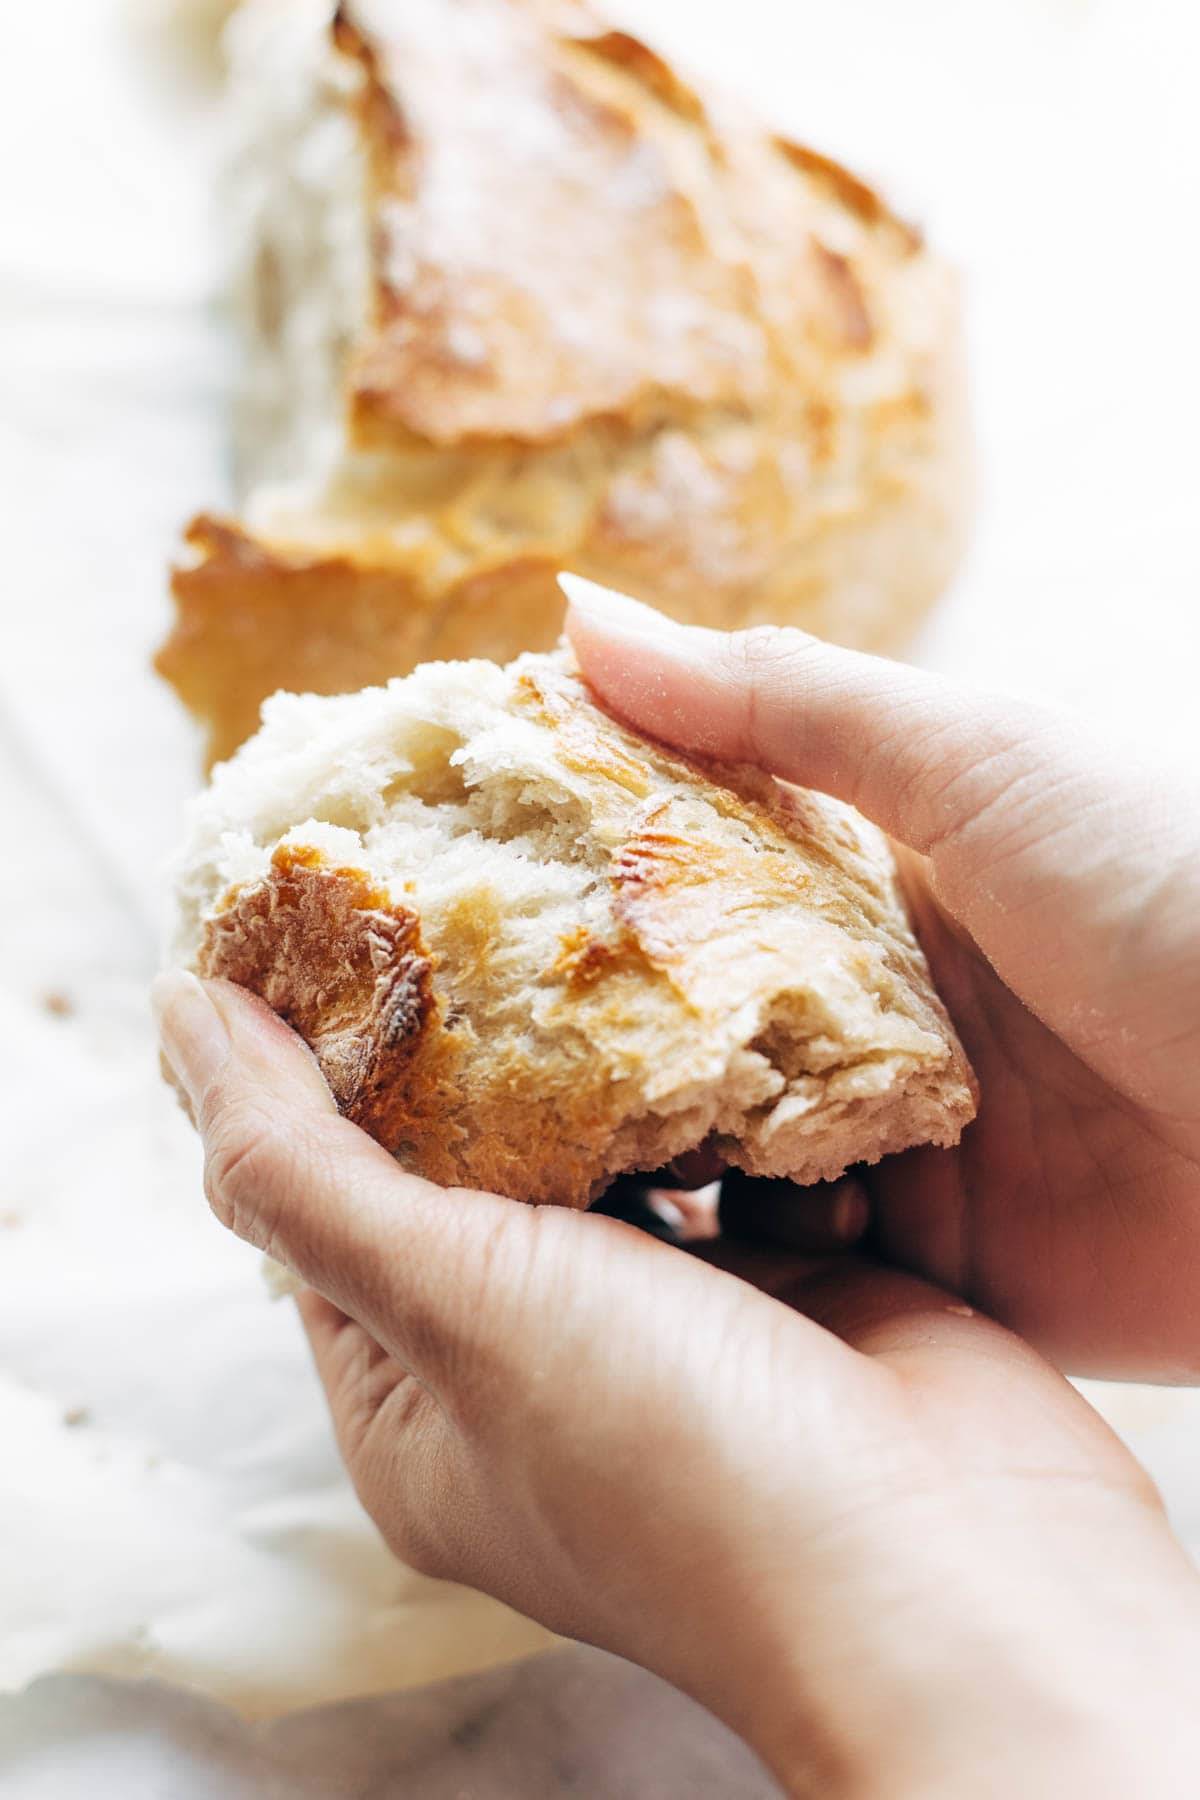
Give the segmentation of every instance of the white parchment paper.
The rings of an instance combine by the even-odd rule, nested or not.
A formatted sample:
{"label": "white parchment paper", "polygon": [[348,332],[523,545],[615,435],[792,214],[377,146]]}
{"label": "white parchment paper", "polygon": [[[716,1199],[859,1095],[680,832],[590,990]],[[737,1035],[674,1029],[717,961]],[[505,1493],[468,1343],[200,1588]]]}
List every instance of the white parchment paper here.
{"label": "white parchment paper", "polygon": [[196,744],[170,693],[148,673],[148,657],[167,620],[163,570],[187,512],[223,494],[225,348],[211,305],[215,266],[207,207],[213,149],[212,94],[177,63],[147,14],[103,0],[48,9],[22,8],[0,70],[0,164],[5,172],[0,442],[6,564],[0,680],[0,786],[7,851],[0,861],[0,1082],[4,1152],[0,1175],[0,1688],[57,1668],[155,1675],[197,1686],[254,1714],[458,1674],[543,1645],[546,1635],[482,1597],[416,1578],[387,1553],[342,1476],[292,1307],[269,1302],[257,1261],[205,1216],[194,1137],[159,1078],[144,994],[157,960],[159,872],[197,778]]}
{"label": "white parchment paper", "polygon": [[[197,1147],[157,1077],[144,995],[156,958],[157,875],[198,768],[192,733],[146,661],[166,622],[163,570],[181,520],[224,494],[226,347],[212,305],[216,257],[207,203],[215,141],[211,92],[149,0],[60,0],[10,9],[0,67],[0,477],[4,562],[0,610],[0,1109],[0,1688],[55,1670],[153,1676],[265,1715],[477,1669],[542,1644],[544,1635],[487,1601],[414,1578],[385,1552],[342,1477],[291,1308],[266,1301],[255,1258],[218,1231],[201,1202]],[[649,0],[633,12],[699,65],[758,95],[783,124],[879,175],[955,249],[969,272],[985,495],[972,567],[926,639],[927,661],[1088,708],[1118,731],[1200,761],[1194,693],[1200,570],[1195,514],[1197,129],[1189,85],[1198,47],[1193,9],[1164,0],[938,0],[712,4]],[[1200,1409],[1195,1396],[1117,1389],[1099,1398],[1161,1480],[1182,1529],[1200,1543]],[[37,1719],[61,1704],[64,1742],[83,1686],[36,1690]]]}

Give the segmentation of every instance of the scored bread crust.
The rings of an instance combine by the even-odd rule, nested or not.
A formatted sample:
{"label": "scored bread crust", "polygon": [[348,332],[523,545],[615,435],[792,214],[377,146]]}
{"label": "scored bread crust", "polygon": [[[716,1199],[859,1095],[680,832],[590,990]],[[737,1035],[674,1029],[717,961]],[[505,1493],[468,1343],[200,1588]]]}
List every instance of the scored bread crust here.
{"label": "scored bread crust", "polygon": [[917,1143],[953,1144],[974,1112],[975,1082],[908,924],[886,840],[850,809],[743,768],[699,768],[626,730],[598,708],[565,654],[524,656],[505,670],[484,662],[424,665],[407,679],[345,698],[279,695],[267,706],[265,724],[197,801],[179,875],[176,959],[256,991],[311,1044],[341,1108],[409,1168],[445,1185],[478,1186],[528,1200],[584,1205],[621,1171],[655,1168],[703,1142],[736,1167],[811,1183]]}
{"label": "scored bread crust", "polygon": [[[247,363],[239,414],[241,519],[198,521],[174,584],[178,623],[157,664],[210,727],[210,755],[224,756],[253,728],[262,697],[293,679],[296,639],[309,632],[328,654],[308,658],[318,692],[389,678],[426,657],[549,648],[562,616],[553,574],[563,566],[711,627],[793,621],[837,641],[880,650],[900,646],[958,563],[969,507],[970,468],[957,280],[870,188],[832,161],[763,129],[734,104],[688,84],[652,49],[582,6],[547,0],[346,0],[333,18],[323,0],[246,0],[234,22],[231,89],[246,135],[229,200],[230,232],[244,241],[238,299]],[[492,596],[492,615],[472,602],[481,582]]]}

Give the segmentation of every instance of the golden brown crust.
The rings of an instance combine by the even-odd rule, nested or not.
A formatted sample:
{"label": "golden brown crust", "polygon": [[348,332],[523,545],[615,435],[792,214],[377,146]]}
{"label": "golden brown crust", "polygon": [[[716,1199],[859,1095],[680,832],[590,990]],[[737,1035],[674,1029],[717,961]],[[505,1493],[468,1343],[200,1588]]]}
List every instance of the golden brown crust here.
{"label": "golden brown crust", "polygon": [[708,122],[703,100],[655,50],[625,30],[614,29],[597,20],[592,31],[581,27],[573,36],[572,41],[592,55],[623,69],[636,79],[640,86],[689,123],[701,125]]}
{"label": "golden brown crust", "polygon": [[[506,672],[461,665],[424,668],[406,682],[341,703],[285,701],[206,797],[187,884],[190,923],[180,947],[203,975],[224,975],[258,992],[310,1042],[342,1109],[412,1170],[445,1185],[476,1185],[528,1200],[585,1205],[617,1171],[656,1167],[709,1138],[731,1164],[812,1181],[916,1142],[953,1142],[974,1111],[973,1078],[904,916],[884,840],[837,803],[783,788],[753,770],[703,769],[635,736],[600,710],[562,655],[526,658]],[[284,756],[271,749],[275,718],[283,731]]]}
{"label": "golden brown crust", "polygon": [[156,669],[172,683],[188,707],[209,723],[209,762],[223,759],[257,728],[262,699],[280,687],[297,691],[350,691],[413,667],[428,636],[428,609],[416,584],[393,570],[362,568],[346,557],[279,553],[232,524],[203,514],[190,523],[185,537],[192,557],[173,571],[172,584],[177,619],[155,660]]}
{"label": "golden brown crust", "polygon": [[553,564],[533,558],[518,559],[462,580],[438,600],[408,572],[390,565],[358,562],[348,554],[325,555],[276,548],[229,521],[203,514],[192,521],[184,538],[192,555],[171,573],[176,619],[154,665],[207,727],[206,764],[226,759],[257,728],[262,701],[274,691],[348,693],[407,673],[418,661],[482,655],[504,662],[526,648],[549,649],[560,631],[563,603]]}
{"label": "golden brown crust", "polygon": [[[564,567],[657,605],[676,617],[730,630],[762,622],[796,623],[839,642],[886,652],[900,647],[957,564],[971,488],[955,281],[872,189],[828,157],[774,135],[683,81],[653,49],[581,8],[539,0],[415,0],[387,9],[345,0],[332,31],[337,57],[360,76],[348,98],[369,186],[369,305],[333,371],[345,404],[340,456],[330,474],[251,496],[252,528],[237,538],[203,520],[191,536],[199,562],[175,576],[178,625],[158,665],[211,728],[214,752],[223,756],[255,725],[259,701],[278,685],[334,693],[405,671],[421,659],[547,648],[562,614],[552,574]],[[289,293],[259,295],[261,337],[277,337],[280,308],[305,306],[303,271]],[[267,233],[258,286],[278,286]]]}
{"label": "golden brown crust", "polygon": [[282,844],[274,851],[267,879],[228,891],[206,923],[196,962],[199,975],[233,981],[256,993],[311,1045],[342,1112],[376,1134],[390,1106],[393,1089],[406,1084],[424,1039],[438,1029],[438,1010],[432,987],[432,961],[422,941],[417,913],[395,903],[360,869],[329,866],[318,850]]}
{"label": "golden brown crust", "polygon": [[[599,1103],[578,1071],[544,1071],[528,1058],[510,1062],[502,1080],[482,1081],[471,1065],[471,1029],[448,1018],[432,987],[434,960],[424,945],[416,911],[392,900],[363,869],[332,865],[319,849],[290,843],[276,848],[266,877],[228,889],[206,921],[194,968],[202,977],[232,980],[265,1000],[311,1047],[341,1112],[412,1169],[446,1186],[474,1184],[527,1199],[583,1206],[593,1191],[618,1119],[619,1099]],[[487,919],[458,917],[455,928],[485,955],[490,935]]]}
{"label": "golden brown crust", "polygon": [[875,189],[836,160],[784,136],[776,136],[773,141],[780,154],[799,171],[821,184],[829,195],[867,224],[894,232],[914,254],[923,247],[923,235],[916,226],[899,218]]}
{"label": "golden brown crust", "polygon": [[[756,770],[715,770],[656,745],[649,760],[647,746],[592,703],[590,693],[580,681],[526,671],[516,682],[515,704],[552,729],[557,762],[587,778],[600,793],[610,784],[622,800],[640,801],[636,825],[611,850],[608,874],[616,938],[584,938],[564,945],[559,964],[577,985],[589,986],[598,971],[607,976],[636,964],[643,980],[652,969],[665,976],[681,999],[700,1014],[720,1009],[734,965],[741,995],[778,984],[789,953],[778,937],[778,919],[785,908],[799,907],[844,935],[842,954],[865,982],[879,980],[871,960],[883,950],[889,985],[888,1004],[910,1024],[950,1042],[953,1078],[970,1090],[973,1076],[908,928],[888,869],[863,857],[861,838],[842,815],[803,790],[782,787]],[[697,795],[735,829],[717,842],[695,828],[693,806]],[[667,772],[684,787],[661,799],[651,798]],[[856,959],[853,943],[865,946]]]}
{"label": "golden brown crust", "polygon": [[[314,1054],[341,1112],[409,1167],[446,1186],[472,1184],[529,1199],[586,1205],[616,1123],[617,1099],[599,1105],[582,1080],[540,1075],[532,1061],[513,1062],[498,1090],[471,1071],[469,1027],[448,1019],[433,989],[434,965],[414,909],[391,899],[364,869],[334,865],[315,847],[290,843],[277,846],[264,879],[235,885],[221,896],[204,926],[194,965],[199,975],[233,981],[259,996],[305,1040]],[[461,938],[486,956],[495,921],[462,913],[454,923]]]}
{"label": "golden brown crust", "polygon": [[[364,448],[417,438],[440,446],[509,439],[533,445],[560,441],[588,419],[609,416],[630,425],[650,407],[743,403],[761,398],[766,377],[765,347],[748,318],[749,283],[742,269],[712,256],[698,208],[633,106],[642,84],[680,100],[661,59],[626,33],[584,35],[582,59],[571,34],[555,30],[537,6],[498,0],[452,0],[457,16],[439,30],[419,8],[394,9],[384,34],[358,22],[371,8],[341,7],[338,43],[358,60],[365,76],[360,114],[369,155],[373,236],[373,321],[354,353],[349,380],[351,430]],[[634,83],[633,95],[614,95],[590,76],[597,61],[619,69]],[[498,126],[493,97],[504,95],[504,123]],[[637,286],[615,272],[637,269]]]}
{"label": "golden brown crust", "polygon": [[[421,7],[395,9],[373,30],[371,6],[340,6],[334,41],[364,72],[358,110],[370,170],[373,289],[371,322],[355,349],[348,380],[351,429],[362,448],[421,440],[440,447],[511,440],[535,446],[562,442],[589,421],[610,417],[632,432],[654,415],[679,422],[718,407],[759,415],[772,408],[772,386],[823,312],[835,312],[852,292],[850,348],[862,348],[865,305],[848,256],[822,242],[822,204],[853,217],[896,261],[919,254],[920,238],[893,215],[877,192],[836,162],[789,140],[760,135],[724,106],[717,118],[656,52],[629,33],[528,0],[451,0],[455,25],[442,36]],[[810,358],[805,380],[819,384],[822,372]]]}

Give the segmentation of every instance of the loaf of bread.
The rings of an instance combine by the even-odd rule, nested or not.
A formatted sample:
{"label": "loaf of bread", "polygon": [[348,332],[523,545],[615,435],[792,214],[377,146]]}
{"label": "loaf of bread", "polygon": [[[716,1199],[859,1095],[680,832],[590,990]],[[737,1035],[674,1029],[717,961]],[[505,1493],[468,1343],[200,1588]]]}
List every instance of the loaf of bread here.
{"label": "loaf of bread", "polygon": [[177,961],[256,991],[312,1045],[339,1105],[409,1168],[443,1184],[485,1187],[520,1199],[586,1205],[618,1172],[653,1169],[704,1142],[735,1167],[809,1183],[914,1144],[953,1144],[974,1112],[974,1080],[907,922],[886,840],[849,808],[743,768],[697,768],[623,728],[600,710],[563,652],[525,655],[504,669],[484,660],[426,665],[386,686],[343,697],[279,694],[267,703],[263,726],[196,800],[178,881]]}
{"label": "loaf of bread", "polygon": [[173,585],[178,619],[157,665],[208,728],[210,756],[223,757],[256,727],[261,700],[275,689],[346,692],[437,657],[509,656],[555,642],[562,611],[554,573],[564,566],[654,603],[680,618],[722,627],[790,620],[850,645],[896,648],[949,577],[962,545],[969,485],[956,280],[872,190],[831,160],[762,129],[735,106],[689,86],[650,48],[572,0],[342,0],[245,0],[231,22],[230,104],[241,125],[225,212],[237,245],[244,376],[238,408],[239,517],[197,519]]}

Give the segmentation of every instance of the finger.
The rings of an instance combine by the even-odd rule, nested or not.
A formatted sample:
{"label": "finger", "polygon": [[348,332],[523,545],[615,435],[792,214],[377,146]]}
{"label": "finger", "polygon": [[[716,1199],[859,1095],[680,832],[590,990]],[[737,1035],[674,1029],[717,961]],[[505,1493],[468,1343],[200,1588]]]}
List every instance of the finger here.
{"label": "finger", "polygon": [[[363,1505],[379,1525],[389,1546],[408,1566],[430,1576],[449,1579],[464,1574],[461,1555],[448,1528],[453,1511],[471,1484],[471,1469],[462,1444],[441,1404],[416,1376],[405,1370],[362,1326],[309,1288],[297,1295],[297,1303],[326,1399],[339,1450]],[[475,1538],[486,1538],[486,1522],[475,1520]]]}
{"label": "finger", "polygon": [[368,1328],[409,1369],[424,1369],[464,1339],[482,1317],[478,1303],[499,1239],[532,1223],[534,1212],[491,1196],[461,1191],[447,1192],[402,1171],[380,1146],[339,1114],[315,1061],[302,1041],[262,1003],[240,988],[174,971],[155,986],[164,1055],[187,1095],[204,1142],[206,1187],[214,1212],[230,1229],[293,1271],[304,1282]]}
{"label": "finger", "polygon": [[[452,1417],[479,1430],[500,1430],[528,1389],[540,1407],[575,1417],[583,1370],[595,1366],[597,1344],[607,1346],[602,1388],[639,1387],[649,1367],[663,1372],[677,1355],[680,1381],[698,1378],[666,1320],[711,1310],[716,1325],[735,1301],[713,1274],[672,1249],[605,1219],[554,1207],[532,1208],[484,1194],[444,1191],[404,1172],[366,1134],[338,1116],[307,1048],[262,1003],[230,983],[207,982],[178,972],[162,980],[157,995],[164,1051],[191,1100],[205,1144],[207,1190],[218,1217],[365,1328],[378,1344],[434,1393]],[[813,1379],[846,1391],[868,1379],[845,1346],[814,1325],[806,1334]],[[623,1321],[618,1343],[611,1333],[615,1300]],[[328,1314],[319,1328],[333,1338]]]}
{"label": "finger", "polygon": [[[301,1289],[296,1296],[296,1304],[328,1403],[339,1447],[353,1473],[372,1452],[380,1414],[400,1394],[406,1399],[409,1416],[437,1405],[431,1394],[363,1326],[313,1289]],[[388,1424],[399,1425],[393,1414]]]}
{"label": "finger", "polygon": [[1183,785],[1139,770],[1129,754],[1036,707],[967,688],[901,664],[836,648],[794,630],[764,627],[734,635],[676,625],[660,613],[573,577],[562,577],[570,602],[566,628],[585,675],[613,711],[668,743],[703,755],[751,763],[854,804],[895,839],[930,858],[938,897],[988,956],[1005,981],[1091,1065],[1135,1098],[1192,1118],[1195,1099],[1180,1074],[1180,1046],[1195,1047],[1200,1006],[1200,971],[1190,950],[1200,898],[1200,841],[1193,804]]}
{"label": "finger", "polygon": [[1066,1386],[1063,1378],[1019,1338],[956,1295],[917,1276],[883,1265],[857,1250],[844,1255],[780,1251],[757,1242],[725,1237],[696,1251],[697,1258],[733,1274],[798,1313],[862,1355],[915,1374],[967,1347],[994,1352],[1008,1366],[1044,1370],[1054,1386]]}
{"label": "finger", "polygon": [[848,800],[896,838],[925,853],[961,831],[984,807],[1030,771],[1063,736],[1053,719],[1007,699],[980,694],[897,662],[840,649],[797,630],[768,627],[732,633],[682,626],[651,608],[571,576],[561,577],[570,601],[566,627],[584,674],[608,705],[640,728],[677,747],[731,762],[753,763],[785,779]]}
{"label": "finger", "polygon": [[[884,1362],[902,1361],[914,1349],[925,1355],[958,1348],[982,1335],[1020,1345],[1020,1340],[953,1294],[917,1277],[882,1265],[856,1250],[844,1255],[783,1250],[755,1241],[724,1236],[693,1251],[693,1258],[730,1273],[789,1308],[862,1355]],[[1028,1351],[1031,1361],[1041,1362],[1034,1352]]]}
{"label": "finger", "polygon": [[673,1219],[669,1210],[660,1203],[653,1189],[648,1186],[646,1177],[626,1176],[615,1180],[600,1198],[594,1202],[589,1210],[594,1214],[605,1216],[633,1226],[665,1242],[674,1242],[678,1236],[677,1228],[680,1221],[678,1212]]}
{"label": "finger", "polygon": [[[905,1381],[914,1404],[937,1403],[946,1383],[958,1387],[969,1367],[974,1407],[938,1411],[943,1456],[1013,1474],[1012,1444],[1019,1436],[1025,1473],[1043,1469],[1060,1478],[1073,1468],[1089,1484],[1103,1471],[1119,1487],[1133,1486],[1155,1501],[1153,1488],[1115,1435],[1058,1370],[1024,1340],[958,1296],[920,1278],[879,1264],[859,1253],[812,1262],[772,1288],[776,1297]],[[989,1431],[981,1436],[977,1417],[986,1413]]]}
{"label": "finger", "polygon": [[[367,1134],[339,1116],[307,1046],[260,1001],[235,985],[174,971],[155,988],[164,1054],[188,1095],[204,1142],[208,1198],[221,1222],[293,1271],[453,1407],[478,1406],[481,1394],[522,1382],[532,1364],[544,1393],[547,1367],[564,1369],[569,1399],[579,1369],[611,1331],[611,1295],[618,1294],[631,1315],[653,1321],[672,1280],[695,1281],[698,1270],[640,1233],[616,1230],[608,1220],[555,1208],[534,1209],[482,1193],[443,1190],[404,1172]],[[812,1356],[837,1364],[843,1348],[815,1331]],[[684,1310],[698,1299],[688,1290]]]}
{"label": "finger", "polygon": [[716,1236],[719,1230],[717,1213],[720,1189],[719,1183],[714,1181],[698,1189],[674,1189],[658,1198],[659,1205],[667,1198],[678,1217],[677,1231],[680,1242],[689,1243]]}
{"label": "finger", "polygon": [[[1059,1372],[1022,1339],[956,1295],[921,1278],[881,1264],[857,1250],[844,1255],[802,1256],[724,1237],[698,1251],[698,1257],[737,1276],[906,1382],[914,1404],[936,1403],[944,1382],[959,1384],[968,1368],[975,1399],[974,1410],[952,1409],[951,1416],[961,1420],[961,1455],[978,1466],[986,1459],[1011,1473],[1013,1434],[1019,1432],[1029,1472],[1043,1463],[1061,1475],[1076,1456],[1083,1478],[1105,1466],[1115,1480],[1127,1484],[1134,1469],[1120,1443]],[[952,1460],[960,1447],[947,1435],[943,1414],[942,1450]],[[987,1409],[991,1431],[981,1439],[974,1416]],[[1028,1401],[1036,1392],[1041,1405],[1032,1412]]]}
{"label": "finger", "polygon": [[296,1305],[330,1409],[340,1449],[347,1464],[353,1468],[364,1452],[381,1410],[402,1383],[416,1381],[361,1324],[310,1287],[297,1292]]}
{"label": "finger", "polygon": [[[297,1287],[294,1296],[295,1304],[322,1379],[336,1368],[335,1357],[346,1352],[341,1347],[345,1338],[353,1333],[366,1333],[361,1325],[315,1289],[307,1287]],[[388,1353],[376,1344],[376,1350],[381,1357]]]}
{"label": "finger", "polygon": [[804,1253],[819,1254],[848,1248],[863,1237],[871,1217],[866,1188],[852,1176],[805,1188],[786,1181],[753,1178],[740,1171],[728,1171],[722,1183],[718,1213],[722,1234],[727,1238]]}
{"label": "finger", "polygon": [[637,1172],[618,1176],[588,1210],[635,1225],[666,1242],[698,1235],[710,1235],[715,1228],[713,1195],[704,1191],[714,1188],[726,1164],[711,1144],[705,1143],[654,1172]]}

